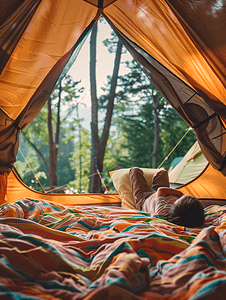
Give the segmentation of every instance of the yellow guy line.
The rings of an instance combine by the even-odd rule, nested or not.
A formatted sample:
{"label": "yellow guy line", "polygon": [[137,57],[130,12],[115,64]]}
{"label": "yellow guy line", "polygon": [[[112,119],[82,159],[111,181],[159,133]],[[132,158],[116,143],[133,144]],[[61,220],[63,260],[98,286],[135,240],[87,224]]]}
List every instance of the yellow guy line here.
{"label": "yellow guy line", "polygon": [[29,167],[34,176],[35,179],[37,180],[41,187],[44,192],[45,194],[46,192],[44,188],[36,175],[30,165],[29,162],[28,162],[20,149],[19,147],[19,150],[25,161]]}
{"label": "yellow guy line", "polygon": [[158,170],[166,160],[168,160],[169,157],[176,148],[185,137],[190,130],[192,130],[192,129],[190,126],[185,133],[184,135],[175,146],[168,155],[169,156],[166,156],[162,162],[158,167]]}

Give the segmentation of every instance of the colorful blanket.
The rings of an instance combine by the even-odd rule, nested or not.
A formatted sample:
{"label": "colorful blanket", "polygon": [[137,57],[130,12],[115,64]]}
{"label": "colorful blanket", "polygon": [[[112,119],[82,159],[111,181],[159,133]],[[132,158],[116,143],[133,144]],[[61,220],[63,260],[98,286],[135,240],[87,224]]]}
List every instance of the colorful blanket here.
{"label": "colorful blanket", "polygon": [[206,220],[203,228],[195,229],[190,229],[172,224],[152,214],[116,207],[64,206],[56,203],[26,198],[0,207],[0,299],[62,299],[66,300],[77,299],[166,299],[217,299],[226,299],[226,206],[210,206],[205,210]]}

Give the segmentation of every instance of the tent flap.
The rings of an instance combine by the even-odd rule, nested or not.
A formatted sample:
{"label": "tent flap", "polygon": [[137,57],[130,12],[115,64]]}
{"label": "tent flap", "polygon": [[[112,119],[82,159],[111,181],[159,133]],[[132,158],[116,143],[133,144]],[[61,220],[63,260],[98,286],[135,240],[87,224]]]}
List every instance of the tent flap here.
{"label": "tent flap", "polygon": [[1,170],[0,174],[9,173],[11,170],[16,160],[17,150],[18,152],[19,133],[18,129],[15,126],[14,121],[7,116],[4,112],[0,110],[0,154],[1,152],[0,159],[0,170]]}
{"label": "tent flap", "polygon": [[21,1],[11,0],[9,1],[1,1],[0,6],[0,74],[3,69],[5,65],[22,35],[39,4],[42,0],[27,0]]}
{"label": "tent flap", "polygon": [[192,39],[196,46],[209,64],[214,72],[224,83],[226,79],[226,34],[225,36],[226,28],[225,16],[226,12],[226,6],[225,1],[210,1],[202,0],[198,1],[186,0],[166,0],[166,1]]}
{"label": "tent flap", "polygon": [[[225,151],[226,133],[225,129],[221,121],[221,119],[215,111],[208,104],[208,102],[213,102],[214,96],[210,100],[209,95],[211,93],[206,94],[202,90],[202,96],[198,93],[195,84],[193,88],[186,84],[179,78],[173,74],[156,60],[137,45],[126,37],[108,20],[108,21],[117,34],[118,36],[136,60],[141,63],[144,71],[150,79],[151,81],[179,114],[194,130],[202,150],[206,158],[216,170],[222,171],[222,174],[226,175],[225,160]],[[221,106],[221,111],[225,110],[226,106],[218,101],[214,101],[217,103],[216,107]]]}

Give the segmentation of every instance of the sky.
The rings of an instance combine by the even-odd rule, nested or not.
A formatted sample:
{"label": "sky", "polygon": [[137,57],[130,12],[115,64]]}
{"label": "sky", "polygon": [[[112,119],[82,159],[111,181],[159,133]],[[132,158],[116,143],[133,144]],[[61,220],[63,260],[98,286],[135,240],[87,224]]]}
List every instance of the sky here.
{"label": "sky", "polygon": [[[90,35],[89,35],[80,51],[76,60],[72,66],[68,73],[73,77],[74,81],[82,80],[80,86],[85,88],[79,107],[79,118],[84,118],[83,124],[81,125],[90,130],[91,112],[90,86],[89,71],[89,67],[90,53],[89,49],[90,45],[89,43],[90,39]],[[99,21],[98,25],[97,60],[97,95],[100,96],[101,94],[101,89],[107,82],[107,76],[112,74],[115,56],[115,54],[109,53],[108,49],[103,45],[102,41],[106,39],[111,37],[112,30],[108,24],[104,22],[100,23]],[[122,55],[121,61],[131,60],[131,56],[128,52]],[[120,74],[126,73],[126,71],[122,63],[120,69]]]}

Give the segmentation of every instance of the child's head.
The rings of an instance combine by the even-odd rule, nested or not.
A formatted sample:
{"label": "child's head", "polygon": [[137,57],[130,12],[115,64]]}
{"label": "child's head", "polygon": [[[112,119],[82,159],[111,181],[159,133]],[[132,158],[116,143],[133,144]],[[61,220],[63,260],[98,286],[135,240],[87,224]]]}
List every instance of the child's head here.
{"label": "child's head", "polygon": [[194,228],[195,227],[200,227],[203,223],[205,218],[204,214],[204,210],[202,205],[198,199],[192,196],[188,195],[184,195],[181,197],[173,204],[168,213],[167,220],[178,225]]}

